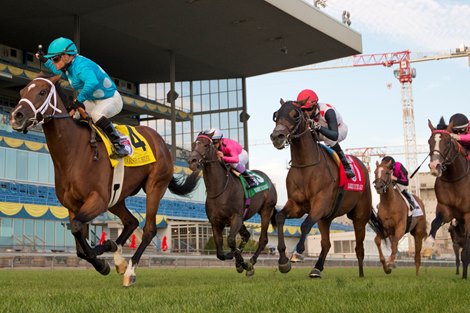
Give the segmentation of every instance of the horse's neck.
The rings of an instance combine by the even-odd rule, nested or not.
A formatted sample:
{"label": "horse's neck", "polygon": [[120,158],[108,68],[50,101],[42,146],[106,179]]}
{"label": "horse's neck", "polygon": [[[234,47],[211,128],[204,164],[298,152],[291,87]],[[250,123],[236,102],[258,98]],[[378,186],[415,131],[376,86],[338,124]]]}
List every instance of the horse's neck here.
{"label": "horse's neck", "polygon": [[442,176],[444,179],[451,180],[458,178],[465,174],[469,172],[469,166],[468,161],[465,156],[464,156],[459,153],[455,160],[450,164],[445,167],[447,167],[445,171],[443,171]]}
{"label": "horse's neck", "polygon": [[44,124],[43,123],[43,128],[48,148],[55,165],[58,163],[72,164],[74,163],[67,159],[71,158],[75,160],[77,156],[83,155],[83,150],[82,141],[79,135],[82,131],[80,127],[70,118],[63,118],[59,119],[54,119]]}
{"label": "horse's neck", "polygon": [[291,146],[291,156],[292,164],[302,165],[311,164],[323,159],[320,154],[321,153],[320,149],[321,149],[320,145],[314,141],[312,135],[307,132],[298,138],[292,141]]}
{"label": "horse's neck", "polygon": [[225,177],[230,174],[227,170],[225,170],[218,161],[216,162],[210,162],[205,164],[203,168],[203,176],[206,190],[212,193],[218,193],[222,191],[225,183],[228,178],[229,177]]}
{"label": "horse's neck", "polygon": [[396,189],[394,189],[393,185],[389,185],[391,186],[388,186],[386,192],[381,194],[380,195],[380,201],[383,202],[390,202],[398,200],[400,200],[400,191]]}

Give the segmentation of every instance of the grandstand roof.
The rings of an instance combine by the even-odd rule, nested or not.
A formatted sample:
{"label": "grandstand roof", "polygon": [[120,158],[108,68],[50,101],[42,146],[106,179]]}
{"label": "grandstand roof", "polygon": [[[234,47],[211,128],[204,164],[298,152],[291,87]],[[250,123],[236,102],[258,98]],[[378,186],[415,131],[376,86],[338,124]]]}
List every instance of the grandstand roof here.
{"label": "grandstand roof", "polygon": [[23,1],[3,1],[0,10],[0,28],[2,32],[0,43],[32,52],[37,51],[37,45],[41,43],[46,47],[56,37],[65,36],[73,39],[75,27],[74,16],[79,16],[81,53],[97,62],[112,76],[138,83],[169,81],[170,63],[169,50],[174,51],[176,63],[176,81],[182,81],[253,76],[342,57],[362,52],[361,35],[321,12],[303,0],[170,0],[123,0],[37,1],[27,0]]}

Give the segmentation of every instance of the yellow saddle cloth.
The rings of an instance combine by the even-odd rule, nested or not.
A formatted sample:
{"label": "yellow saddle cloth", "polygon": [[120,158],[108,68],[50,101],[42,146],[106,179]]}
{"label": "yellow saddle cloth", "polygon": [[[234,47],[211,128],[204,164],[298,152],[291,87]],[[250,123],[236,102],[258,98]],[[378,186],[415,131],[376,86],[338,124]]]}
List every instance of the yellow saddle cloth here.
{"label": "yellow saddle cloth", "polygon": [[[156,159],[151,148],[148,143],[145,137],[140,134],[133,126],[123,125],[115,125],[116,130],[123,135],[128,137],[130,142],[132,146],[132,153],[124,158],[124,166],[131,167],[140,166],[156,162]],[[107,151],[112,167],[114,167],[118,164],[118,160],[110,157],[113,152],[111,144],[109,140],[99,128],[93,125],[94,128],[99,135],[102,139]]]}

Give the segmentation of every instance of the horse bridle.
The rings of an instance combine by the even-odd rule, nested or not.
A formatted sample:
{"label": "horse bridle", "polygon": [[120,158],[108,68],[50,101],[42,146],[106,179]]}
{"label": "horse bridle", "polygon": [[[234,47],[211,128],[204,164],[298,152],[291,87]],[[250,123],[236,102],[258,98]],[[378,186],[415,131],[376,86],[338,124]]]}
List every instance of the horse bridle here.
{"label": "horse bridle", "polygon": [[[382,193],[385,193],[390,186],[394,184],[393,183],[392,179],[386,180],[381,177],[377,177],[373,182],[374,187],[375,187],[378,192],[382,191]],[[385,174],[391,176],[391,170],[387,168],[387,173]],[[377,188],[377,183],[380,182],[382,185],[383,186],[378,189]]]}
{"label": "horse bridle", "polygon": [[[208,136],[204,135],[198,135],[195,143],[198,143],[197,142],[199,138],[203,138],[208,139],[210,143],[206,149],[205,148],[204,155],[200,152],[193,149],[192,151],[196,152],[200,157],[199,161],[198,159],[198,164],[204,167],[204,165],[211,163],[220,162],[217,158],[213,159],[208,159],[206,155],[208,150],[212,147],[213,148],[214,147],[212,138]],[[224,187],[221,192],[215,195],[210,196],[208,192],[206,197],[213,199],[218,197],[222,194],[224,193],[228,186],[228,184],[230,177],[229,173],[230,171],[229,167],[226,166],[225,161],[222,165],[226,168],[226,178],[225,182]]]}
{"label": "horse bridle", "polygon": [[[49,80],[44,78],[40,77],[33,79],[31,83],[37,80],[46,81],[51,87],[50,91],[47,97],[43,103],[37,109],[34,105],[29,99],[25,98],[20,98],[19,103],[23,102],[27,103],[35,116],[29,119],[32,123],[28,128],[32,128],[42,124],[48,120],[54,117],[68,117],[68,115],[55,115],[55,113],[62,113],[62,110],[57,108],[57,92],[54,83]],[[45,112],[52,107],[53,113],[49,115],[45,115]]]}
{"label": "horse bridle", "polygon": [[[430,155],[435,154],[439,154],[442,158],[444,160],[442,164],[442,171],[444,172],[448,165],[452,164],[458,156],[460,154],[466,157],[466,155],[462,151],[462,147],[454,138],[450,137],[450,139],[446,148],[447,148],[445,153],[441,152],[440,150],[434,149],[430,151]],[[457,181],[461,179],[467,175],[470,169],[468,162],[467,163],[467,168],[465,172],[460,176],[452,181]],[[437,134],[449,134],[448,130],[435,130],[431,132],[433,136]],[[451,156],[449,156],[453,150],[456,152]],[[445,181],[449,181],[441,178],[441,177],[439,178]],[[452,149],[453,147],[456,149]]]}

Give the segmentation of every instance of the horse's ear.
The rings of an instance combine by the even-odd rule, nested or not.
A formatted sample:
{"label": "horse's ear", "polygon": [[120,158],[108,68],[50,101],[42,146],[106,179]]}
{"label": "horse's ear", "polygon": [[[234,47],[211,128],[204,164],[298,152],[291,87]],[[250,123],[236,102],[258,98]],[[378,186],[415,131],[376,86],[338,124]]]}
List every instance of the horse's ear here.
{"label": "horse's ear", "polygon": [[62,75],[56,75],[49,78],[49,80],[54,84],[55,84],[60,80],[61,76]]}
{"label": "horse's ear", "polygon": [[428,120],[428,125],[431,131],[434,131],[435,129],[435,127],[433,126],[431,121],[430,120],[429,118]]}
{"label": "horse's ear", "polygon": [[280,102],[281,106],[284,105],[285,101],[281,98],[280,97]]}
{"label": "horse's ear", "polygon": [[301,107],[305,105],[308,100],[308,98],[300,101],[297,101],[297,104]]}
{"label": "horse's ear", "polygon": [[376,167],[380,166],[379,165],[379,163],[376,159]]}

